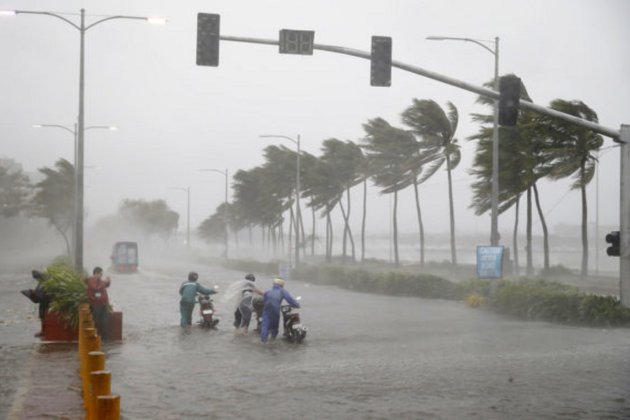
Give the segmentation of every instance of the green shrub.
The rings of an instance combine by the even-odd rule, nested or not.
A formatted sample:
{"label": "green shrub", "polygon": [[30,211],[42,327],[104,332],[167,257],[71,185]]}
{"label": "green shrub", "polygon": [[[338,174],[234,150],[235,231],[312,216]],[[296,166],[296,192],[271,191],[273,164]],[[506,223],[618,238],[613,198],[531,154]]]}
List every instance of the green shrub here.
{"label": "green shrub", "polygon": [[81,275],[75,272],[73,268],[66,262],[55,262],[47,267],[45,272],[46,278],[43,283],[44,289],[51,299],[50,310],[58,313],[63,320],[73,327],[78,327],[79,304],[88,303],[86,287]]}
{"label": "green shrub", "polygon": [[[584,294],[574,287],[541,279],[527,279],[495,280],[471,279],[458,284],[433,275],[418,273],[417,271],[383,270],[368,271],[355,266],[313,265],[303,264],[292,272],[292,276],[315,284],[332,285],[355,291],[400,296],[462,300],[474,295],[475,306],[483,306],[500,313],[523,319],[540,320],[580,325],[605,326],[630,326],[630,308],[623,307],[617,297]],[[277,263],[234,262],[238,268],[250,267],[252,271],[261,271],[266,266],[272,267],[274,274],[277,267]],[[560,267],[553,272],[563,272]]]}
{"label": "green shrub", "polygon": [[498,312],[521,318],[575,324],[598,326],[615,326],[630,325],[630,308],[624,308],[618,298],[609,296],[601,296],[582,293],[576,288],[558,283],[541,280],[529,280],[523,279],[515,282],[500,282],[496,293],[489,301],[490,306]]}

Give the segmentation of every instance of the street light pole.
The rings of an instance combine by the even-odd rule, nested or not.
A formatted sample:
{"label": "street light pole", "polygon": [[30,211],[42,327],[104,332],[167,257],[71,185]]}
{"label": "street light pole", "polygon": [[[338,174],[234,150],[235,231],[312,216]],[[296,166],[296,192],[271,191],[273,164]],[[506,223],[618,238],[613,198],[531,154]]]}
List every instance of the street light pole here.
{"label": "street light pole", "polygon": [[300,156],[301,152],[300,145],[300,136],[298,133],[297,140],[290,137],[282,135],[259,135],[259,137],[264,138],[281,138],[289,140],[294,143],[297,147],[296,170],[296,200],[295,235],[295,267],[299,266],[299,251],[300,243],[299,228],[301,219],[300,204],[299,200],[300,196]]}
{"label": "street light pole", "polygon": [[187,193],[187,249],[189,252],[190,248],[190,187],[185,188],[181,187],[171,187],[171,189],[183,191]]}
{"label": "street light pole", "polygon": [[[499,173],[499,140],[498,107],[498,100],[494,98],[493,132],[492,139],[492,166],[491,189],[491,227],[490,242],[492,246],[498,246],[500,238],[498,230]],[[494,49],[489,48],[482,42],[493,42],[490,41],[456,37],[430,36],[426,40],[450,40],[471,42],[480,46],[494,55],[494,91],[499,92],[499,37],[494,37]]]}
{"label": "street light pole", "polygon": [[[73,260],[76,268],[76,264],[77,256],[76,258],[77,240],[76,230],[77,224],[77,214],[76,212],[79,207],[78,200],[79,200],[78,193],[78,184],[79,186],[78,177],[78,130],[77,123],[74,123],[74,130],[67,126],[59,124],[37,124],[32,126],[35,128],[58,128],[69,132],[73,135],[74,147],[74,167],[75,185],[73,211],[73,234],[72,236]],[[118,127],[112,126],[97,125],[99,126],[89,126],[84,128],[84,130],[95,129],[107,129],[112,131],[116,131]]]}
{"label": "street light pole", "polygon": [[229,237],[228,226],[229,218],[227,217],[227,213],[229,210],[228,203],[229,205],[228,198],[228,170],[226,167],[225,171],[221,171],[217,169],[202,169],[202,171],[216,172],[224,175],[225,179],[225,197],[224,202],[226,206],[224,223],[225,227],[224,240],[225,250],[224,252],[226,261],[228,258],[228,247]]}
{"label": "street light pole", "polygon": [[167,20],[159,18],[115,15],[106,17],[86,26],[85,21],[85,9],[80,9],[80,24],[78,25],[65,17],[55,13],[44,11],[26,11],[22,10],[8,11],[2,11],[2,15],[10,15],[27,14],[44,15],[54,17],[63,21],[79,31],[80,37],[79,101],[77,139],[76,150],[76,163],[75,168],[76,176],[75,229],[75,267],[75,271],[79,272],[83,272],[83,220],[84,186],[84,133],[85,129],[84,122],[84,90],[85,82],[84,78],[85,56],[85,33],[91,28],[99,24],[110,20],[119,19],[145,20],[153,24],[164,24]]}

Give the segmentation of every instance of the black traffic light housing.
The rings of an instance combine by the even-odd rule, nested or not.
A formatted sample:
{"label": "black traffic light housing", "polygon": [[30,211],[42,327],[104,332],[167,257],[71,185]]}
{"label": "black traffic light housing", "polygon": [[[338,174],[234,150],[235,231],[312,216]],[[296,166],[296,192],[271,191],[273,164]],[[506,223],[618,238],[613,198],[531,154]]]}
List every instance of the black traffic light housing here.
{"label": "black traffic light housing", "polygon": [[521,89],[521,79],[513,75],[500,77],[499,86],[500,95],[499,104],[499,124],[505,126],[515,126],[517,122]]}
{"label": "black traffic light housing", "polygon": [[196,64],[202,66],[218,66],[219,62],[220,21],[220,15],[216,14],[198,13],[197,26],[197,39],[196,60]]}
{"label": "black traffic light housing", "polygon": [[392,52],[392,37],[372,36],[371,47],[371,71],[370,82],[371,86],[382,86],[387,87],[391,86],[391,74]]}
{"label": "black traffic light housing", "polygon": [[620,231],[612,231],[606,235],[605,239],[607,243],[611,244],[606,251],[608,256],[620,256]]}

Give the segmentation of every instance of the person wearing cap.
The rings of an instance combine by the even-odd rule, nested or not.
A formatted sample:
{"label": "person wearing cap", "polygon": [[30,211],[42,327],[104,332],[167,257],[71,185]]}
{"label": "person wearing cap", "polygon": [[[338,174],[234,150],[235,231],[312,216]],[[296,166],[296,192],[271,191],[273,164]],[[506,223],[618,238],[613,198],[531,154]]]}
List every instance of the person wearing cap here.
{"label": "person wearing cap", "polygon": [[197,293],[208,295],[217,293],[216,290],[206,288],[197,283],[198,277],[198,273],[194,272],[190,272],[188,275],[188,280],[182,283],[179,290],[179,293],[181,297],[180,302],[180,326],[183,328],[189,328],[192,323],[192,314],[195,304]]}
{"label": "person wearing cap", "polygon": [[261,331],[261,342],[266,343],[270,333],[273,340],[277,337],[278,333],[280,317],[281,305],[282,301],[286,300],[289,305],[295,308],[300,308],[299,304],[284,288],[285,283],[284,279],[278,277],[273,280],[273,287],[265,292],[263,298],[264,305],[263,308],[263,317]]}

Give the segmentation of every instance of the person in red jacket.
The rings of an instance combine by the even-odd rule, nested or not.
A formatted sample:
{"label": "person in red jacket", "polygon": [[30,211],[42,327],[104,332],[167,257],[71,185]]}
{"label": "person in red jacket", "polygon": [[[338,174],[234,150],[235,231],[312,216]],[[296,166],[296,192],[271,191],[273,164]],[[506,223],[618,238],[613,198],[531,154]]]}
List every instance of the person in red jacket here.
{"label": "person in red jacket", "polygon": [[108,340],[107,330],[109,314],[109,302],[107,290],[110,286],[111,280],[109,277],[102,279],[103,271],[102,267],[95,267],[93,271],[93,275],[86,279],[88,300],[92,314],[98,333],[103,340]]}

